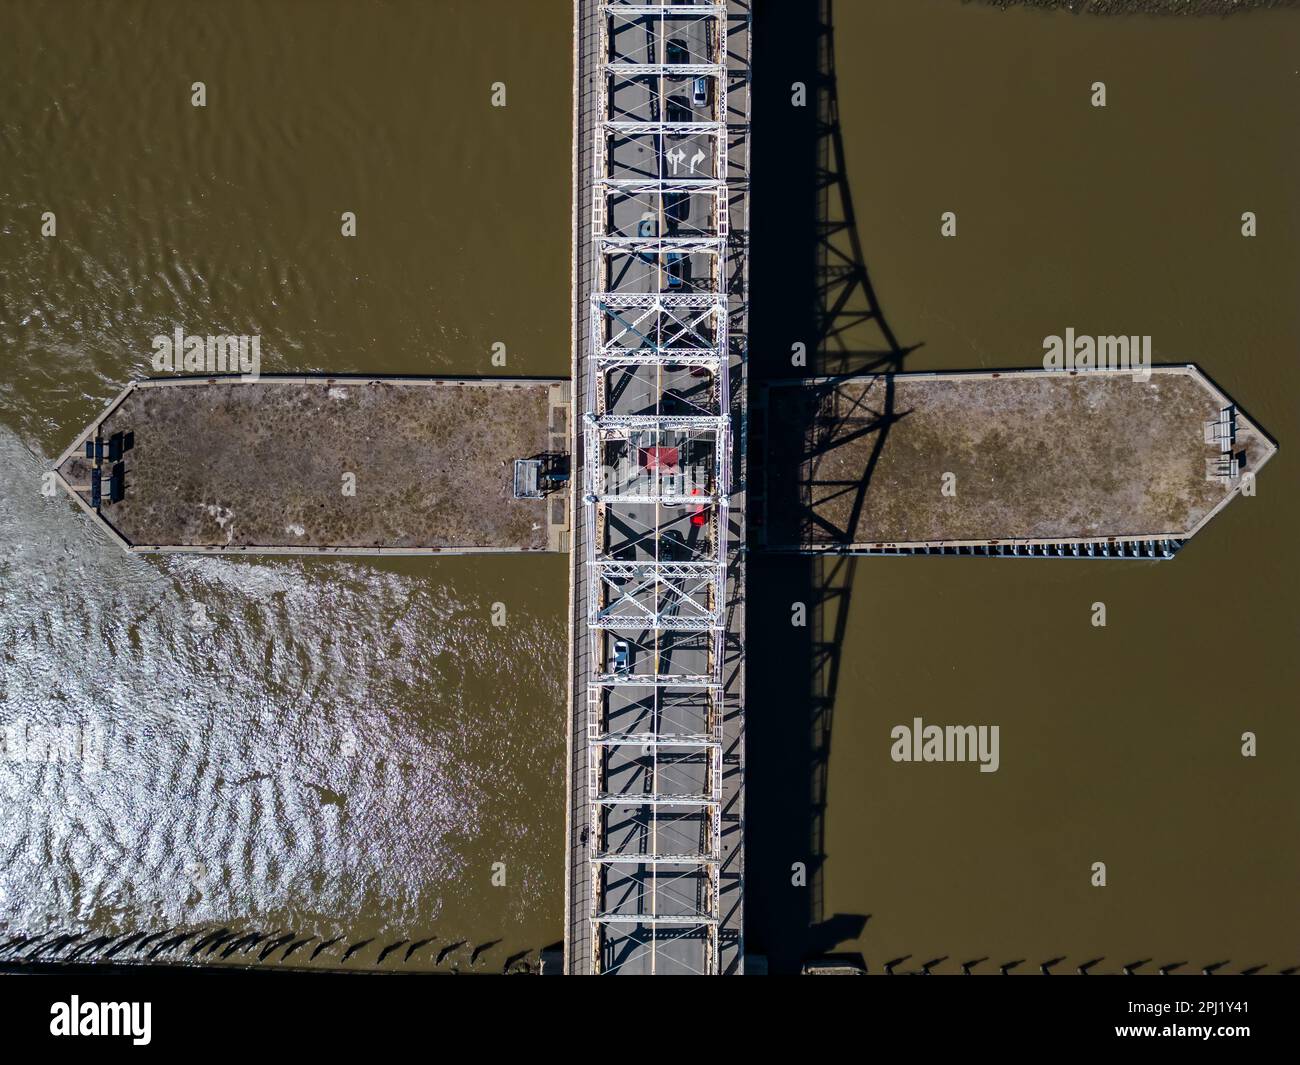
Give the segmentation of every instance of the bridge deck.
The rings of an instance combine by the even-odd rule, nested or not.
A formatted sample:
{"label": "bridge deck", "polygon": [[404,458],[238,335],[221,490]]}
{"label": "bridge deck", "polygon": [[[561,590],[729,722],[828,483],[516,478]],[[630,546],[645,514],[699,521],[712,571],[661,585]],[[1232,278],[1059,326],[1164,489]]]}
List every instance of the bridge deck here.
{"label": "bridge deck", "polygon": [[573,973],[740,972],[743,968],[743,601],[745,328],[744,232],[747,226],[749,5],[602,3],[578,0],[575,10],[574,408],[576,424],[571,612],[573,650],[568,789],[566,972]]}

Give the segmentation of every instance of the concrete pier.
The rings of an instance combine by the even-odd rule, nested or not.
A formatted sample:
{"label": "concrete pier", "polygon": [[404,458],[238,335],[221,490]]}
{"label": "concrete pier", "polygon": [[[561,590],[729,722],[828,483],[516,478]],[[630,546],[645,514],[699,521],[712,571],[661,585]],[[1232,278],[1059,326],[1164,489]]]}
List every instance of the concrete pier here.
{"label": "concrete pier", "polygon": [[1241,410],[1193,365],[1155,367],[1146,381],[1124,371],[900,374],[788,382],[769,386],[759,416],[766,428],[762,541],[767,548],[791,551],[873,552],[971,547],[1182,542],[1196,533],[1236,495],[1251,491],[1253,479],[1277,448]]}
{"label": "concrete pier", "polygon": [[[332,554],[409,554],[568,550],[568,381],[497,379],[456,380],[360,377],[156,378],[132,383],[74,442],[56,466],[62,486],[126,548],[135,552]],[[515,498],[515,459],[533,460],[542,477],[539,498]]]}

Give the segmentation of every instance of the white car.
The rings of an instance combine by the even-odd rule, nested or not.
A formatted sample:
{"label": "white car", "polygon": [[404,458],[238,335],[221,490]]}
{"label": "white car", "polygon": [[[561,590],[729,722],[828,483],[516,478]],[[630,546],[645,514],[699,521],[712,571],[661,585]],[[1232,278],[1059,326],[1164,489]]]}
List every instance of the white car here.
{"label": "white car", "polygon": [[630,647],[627,641],[619,639],[613,642],[613,672],[617,675],[626,675],[630,672],[631,660],[631,654]]}

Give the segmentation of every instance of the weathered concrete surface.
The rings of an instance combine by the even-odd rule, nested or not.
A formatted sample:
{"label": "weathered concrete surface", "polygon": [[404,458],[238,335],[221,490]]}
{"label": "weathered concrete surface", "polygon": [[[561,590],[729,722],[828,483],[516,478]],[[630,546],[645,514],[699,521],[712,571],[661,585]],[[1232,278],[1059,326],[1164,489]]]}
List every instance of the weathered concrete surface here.
{"label": "weathered concrete surface", "polygon": [[[127,489],[121,502],[108,503],[107,464],[101,517],[131,549],[262,550],[352,552],[544,550],[560,543],[548,527],[553,501],[513,499],[513,460],[566,450],[568,383],[546,381],[267,377],[255,381],[162,379],[135,383],[76,443],[58,466],[66,486],[88,506],[90,468],[80,444],[97,429],[102,441],[123,430],[134,434],[134,447],[124,455]],[[355,494],[345,493],[347,473],[355,476]]]}
{"label": "weathered concrete surface", "polygon": [[[1145,383],[1119,371],[1070,374],[1036,371],[978,374],[905,374],[773,385],[767,403],[768,438],[766,540],[771,547],[923,545],[1112,539],[1188,538],[1241,488],[1242,478],[1229,482],[1206,475],[1220,454],[1219,444],[1207,442],[1206,428],[1231,401],[1192,366],[1158,367]],[[1272,442],[1238,411],[1235,453],[1243,457],[1242,471],[1252,476],[1276,450]],[[949,495],[944,492],[945,474],[955,475]]]}

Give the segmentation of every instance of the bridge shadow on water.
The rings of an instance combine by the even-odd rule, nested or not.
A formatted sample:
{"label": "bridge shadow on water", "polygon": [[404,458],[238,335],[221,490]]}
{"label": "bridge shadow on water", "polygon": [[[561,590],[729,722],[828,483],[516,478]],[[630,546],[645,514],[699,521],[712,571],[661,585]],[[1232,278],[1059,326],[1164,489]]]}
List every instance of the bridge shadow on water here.
{"label": "bridge shadow on water", "polygon": [[[853,432],[876,434],[867,466],[856,481],[817,484],[816,454],[807,446],[797,454],[769,454],[762,416],[765,385],[783,379],[900,371],[910,349],[899,344],[881,312],[866,268],[845,168],[836,90],[832,0],[757,7],[754,20],[753,143],[750,276],[751,502],[747,591],[747,663],[746,954],[766,956],[772,972],[797,971],[806,960],[833,956],[839,947],[859,939],[870,915],[825,913],[824,882],[827,849],[825,821],[832,722],[857,560],[833,550],[850,542],[877,461],[896,418],[892,380],[887,378],[880,410]],[[762,549],[765,514],[793,517],[805,541],[814,540],[829,551],[815,556],[769,553]],[[828,527],[811,505],[828,492],[849,494],[851,505],[843,528]],[[816,412],[820,388],[807,395],[809,412]],[[796,105],[797,82],[807,87],[804,106]],[[807,625],[796,625],[797,604],[803,604]],[[798,862],[806,869],[806,886],[798,885]],[[797,344],[805,346],[806,364],[799,365]]]}

